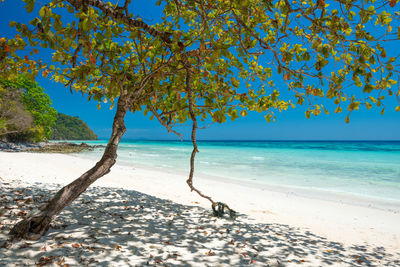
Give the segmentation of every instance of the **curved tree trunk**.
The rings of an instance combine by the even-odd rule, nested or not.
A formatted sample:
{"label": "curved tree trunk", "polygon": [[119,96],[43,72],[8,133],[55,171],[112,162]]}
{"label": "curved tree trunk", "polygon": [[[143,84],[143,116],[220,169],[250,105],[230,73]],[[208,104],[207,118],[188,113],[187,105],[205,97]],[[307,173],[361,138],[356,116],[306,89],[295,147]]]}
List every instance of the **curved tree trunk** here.
{"label": "curved tree trunk", "polygon": [[102,157],[96,164],[96,165],[71,183],[65,186],[57,192],[57,194],[48,201],[48,203],[37,212],[17,223],[10,232],[10,236],[17,238],[24,238],[32,240],[36,240],[46,233],[50,226],[50,222],[67,206],[88,188],[93,183],[98,179],[110,172],[111,167],[115,164],[117,156],[117,151],[118,145],[122,137],[126,130],[124,119],[129,107],[129,97],[126,94],[118,99],[117,110],[114,118],[111,138],[110,138]]}

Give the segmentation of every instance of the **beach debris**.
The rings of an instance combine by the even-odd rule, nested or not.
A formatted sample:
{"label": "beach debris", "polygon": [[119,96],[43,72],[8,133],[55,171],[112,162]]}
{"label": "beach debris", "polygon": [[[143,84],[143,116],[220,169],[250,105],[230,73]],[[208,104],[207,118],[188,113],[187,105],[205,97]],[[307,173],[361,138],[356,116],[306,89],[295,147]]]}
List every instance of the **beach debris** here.
{"label": "beach debris", "polygon": [[209,250],[209,251],[205,253],[205,255],[209,256],[213,256],[216,254],[211,250]]}
{"label": "beach debris", "polygon": [[47,264],[49,264],[53,262],[55,258],[55,256],[43,256],[39,259],[38,263],[35,264],[38,266],[43,266]]}

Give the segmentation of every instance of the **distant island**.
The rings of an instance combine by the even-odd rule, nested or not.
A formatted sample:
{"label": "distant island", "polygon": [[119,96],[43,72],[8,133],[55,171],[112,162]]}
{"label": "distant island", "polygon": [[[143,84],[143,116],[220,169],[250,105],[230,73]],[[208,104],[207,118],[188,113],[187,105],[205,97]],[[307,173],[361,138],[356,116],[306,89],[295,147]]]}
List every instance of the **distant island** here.
{"label": "distant island", "polygon": [[76,116],[74,117],[62,113],[58,113],[56,119],[55,124],[52,129],[51,140],[96,140],[97,136],[90,128],[87,124]]}

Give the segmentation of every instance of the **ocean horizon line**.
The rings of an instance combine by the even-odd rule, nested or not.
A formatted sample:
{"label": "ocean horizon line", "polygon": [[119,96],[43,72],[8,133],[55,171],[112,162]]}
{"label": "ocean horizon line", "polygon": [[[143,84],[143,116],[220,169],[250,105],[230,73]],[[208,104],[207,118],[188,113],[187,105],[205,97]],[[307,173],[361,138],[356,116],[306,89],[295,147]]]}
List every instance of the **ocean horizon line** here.
{"label": "ocean horizon line", "polygon": [[[334,140],[324,139],[302,140],[288,139],[287,140],[273,139],[250,140],[244,139],[196,139],[197,142],[400,142],[400,139],[396,140],[381,140],[363,139],[365,140],[360,139],[344,140],[338,139]],[[189,139],[178,140],[180,139],[132,139],[122,139],[121,142],[137,141],[162,142],[193,142]],[[100,138],[95,140],[67,140],[70,141],[107,141],[107,138]]]}

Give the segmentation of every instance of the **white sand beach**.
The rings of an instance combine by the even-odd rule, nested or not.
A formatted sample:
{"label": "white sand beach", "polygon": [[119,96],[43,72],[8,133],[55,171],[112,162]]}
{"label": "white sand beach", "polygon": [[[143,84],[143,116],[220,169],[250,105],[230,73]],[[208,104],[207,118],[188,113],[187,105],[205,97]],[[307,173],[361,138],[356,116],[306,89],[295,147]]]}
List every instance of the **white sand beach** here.
{"label": "white sand beach", "polygon": [[56,219],[47,235],[36,241],[8,241],[7,233],[14,223],[64,185],[71,182],[96,163],[90,160],[71,155],[0,152],[0,248],[0,265],[10,266],[39,264],[44,265],[134,266],[151,265],[182,266],[333,266],[400,266],[400,206],[375,200],[352,199],[338,194],[317,194],[310,191],[268,187],[264,185],[250,184],[235,180],[225,180],[199,176],[195,177],[194,184],[203,192],[211,196],[214,200],[226,203],[240,214],[236,221],[211,217],[210,203],[189,190],[185,182],[186,176],[179,173],[116,165],[109,174],[99,180]]}

